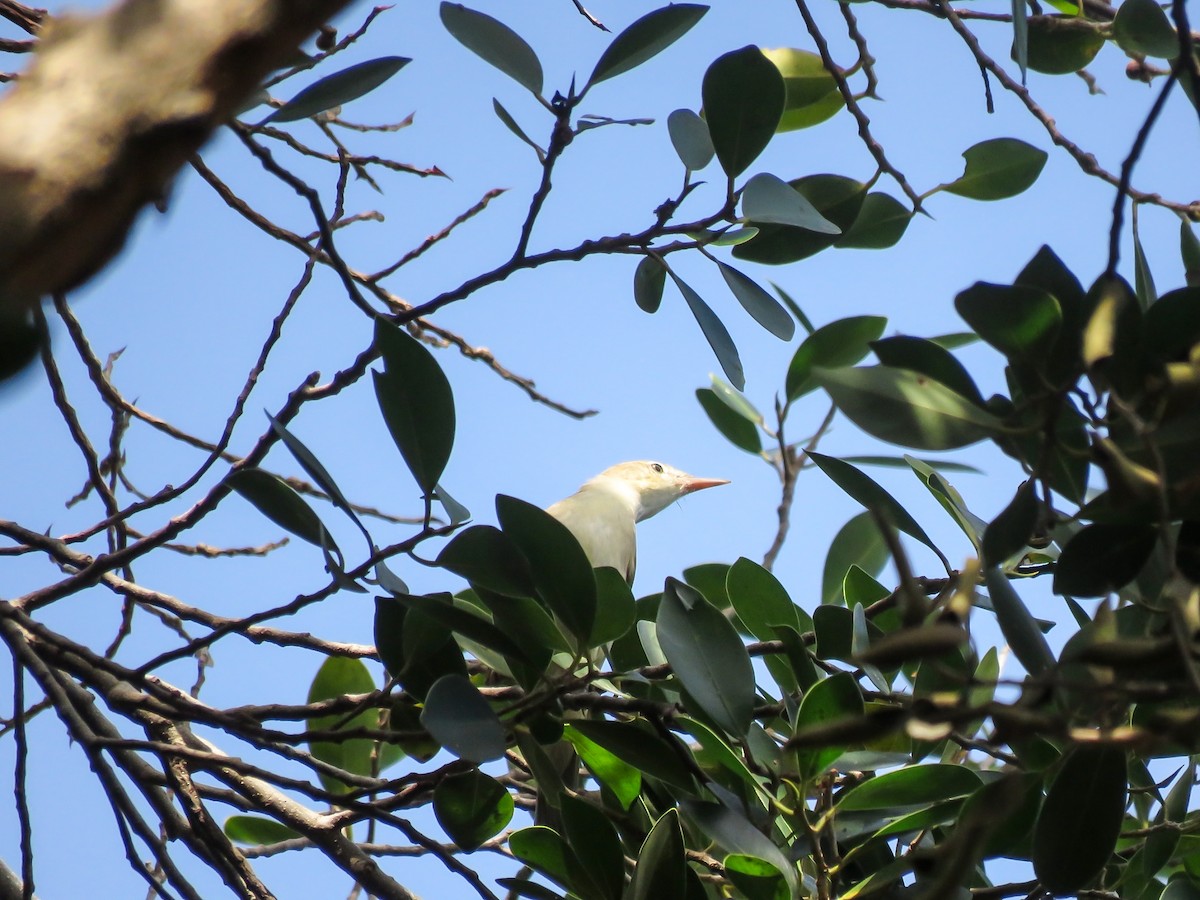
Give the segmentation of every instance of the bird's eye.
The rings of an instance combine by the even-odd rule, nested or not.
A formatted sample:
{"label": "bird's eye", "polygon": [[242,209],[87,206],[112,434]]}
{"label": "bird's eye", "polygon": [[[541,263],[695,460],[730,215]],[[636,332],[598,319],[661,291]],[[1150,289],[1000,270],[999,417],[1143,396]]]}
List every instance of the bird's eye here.
{"label": "bird's eye", "polygon": [[663,473],[664,470],[662,465],[658,463],[651,463],[651,468],[657,473]]}

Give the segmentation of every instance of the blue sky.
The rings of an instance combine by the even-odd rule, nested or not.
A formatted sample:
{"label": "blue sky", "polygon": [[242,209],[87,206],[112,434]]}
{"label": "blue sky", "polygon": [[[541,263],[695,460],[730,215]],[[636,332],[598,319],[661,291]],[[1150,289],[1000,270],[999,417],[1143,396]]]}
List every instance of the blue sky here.
{"label": "blue sky", "polygon": [[[451,349],[437,355],[454,388],[458,412],[457,444],[443,483],[482,522],[494,521],[493,497],[504,492],[546,506],[615,461],[650,457],[733,484],[687,498],[641,527],[636,594],[645,594],[696,562],[762,557],[772,538],[779,485],[766,464],[728,445],[710,426],[692,395],[719,366],[674,289],[653,318],[633,305],[633,258],[624,256],[559,264],[513,276],[439,312],[435,319],[569,407],[601,411],[582,423],[551,411]],[[883,102],[865,102],[875,136],[919,192],[959,176],[966,147],[992,137],[1018,137],[1051,152],[1041,179],[1019,198],[987,204],[938,193],[892,251],[829,251],[783,269],[741,265],[750,276],[785,287],[816,324],[864,312],[889,316],[888,334],[933,335],[960,329],[953,295],[977,280],[1008,282],[1043,243],[1049,243],[1087,285],[1103,268],[1113,189],[1085,176],[1011,96],[993,83],[997,112],[987,115],[979,69],[945,21],[856,4],[877,65]],[[492,187],[509,189],[484,212],[386,284],[399,296],[421,303],[508,258],[539,174],[535,157],[494,116],[496,98],[543,144],[551,119],[527,92],[458,45],[439,25],[436,2],[402,2],[379,18],[366,37],[324,69],[276,89],[284,100],[315,77],[366,59],[399,54],[414,60],[376,93],[345,107],[355,122],[397,121],[414,112],[414,125],[390,136],[345,136],[354,148],[444,170],[450,180],[376,172],[384,193],[352,184],[349,211],[379,210],[386,218],[339,232],[339,247],[355,269],[381,268],[445,225]],[[275,312],[301,272],[300,254],[264,237],[226,207],[192,171],[178,178],[167,214],[145,213],[122,257],[71,299],[100,357],[122,348],[115,383],[143,408],[207,439],[216,437]],[[657,59],[592,91],[580,112],[655,119],[653,126],[601,128],[582,135],[563,157],[531,249],[570,246],[583,239],[645,228],[657,204],[677,192],[683,174],[666,134],[665,117],[676,107],[698,108],[703,70],[719,54],[750,44],[813,49],[795,5],[784,0],[717,4],[695,29]],[[122,858],[109,814],[85,762],[49,713],[31,725],[31,794],[42,897],[75,896],[103,884],[105,896],[134,896],[143,889]],[[86,475],[38,371],[0,392],[8,440],[0,442],[0,516],[61,535],[98,519],[95,502],[64,508]],[[352,499],[400,513],[418,513],[419,493],[379,419],[368,379],[333,400],[313,405],[292,425]],[[286,396],[312,370],[331,375],[370,341],[370,325],[345,299],[331,273],[317,272],[235,434],[233,449],[245,451]],[[270,558],[208,561],[159,553],[136,569],[144,583],[224,615],[244,615],[324,584],[319,553],[296,541]],[[1155,94],[1125,77],[1122,54],[1107,46],[1091,67],[1105,93],[1091,97],[1082,79],[1029,74],[1029,86],[1066,134],[1115,172]],[[313,654],[227,640],[217,645],[203,698],[214,705],[302,701],[320,659]],[[610,38],[587,24],[567,0],[515,4],[473,0],[522,34],[540,54],[550,91],[585,77]],[[790,539],[775,570],[798,603],[817,603],[823,560],[834,532],[859,508],[814,470],[801,476]],[[711,264],[696,255],[671,261],[721,316],[741,350],[750,401],[768,411],[796,346],[772,338],[741,312]],[[788,179],[826,171],[866,180],[875,170],[848,116],[777,138],[752,168]],[[1133,179],[1137,186],[1183,201],[1200,194],[1194,165],[1196,114],[1179,96],[1173,98]],[[265,175],[231,135],[221,134],[204,151],[205,162],[256,206],[302,234],[314,229],[304,202]],[[183,480],[201,457],[136,424],[127,441],[128,475],[146,492]],[[987,472],[951,477],[974,511],[988,520],[1005,505],[1021,479],[1016,464],[982,444],[951,455]],[[371,642],[371,599],[344,593],[282,625],[340,640]],[[44,620],[80,640],[104,646],[117,626],[119,603],[97,590],[47,608]],[[346,878],[310,852],[260,862],[263,877],[284,897],[346,891]],[[957,565],[971,552],[967,541],[909,472],[872,472],[903,501]],[[236,497],[186,539],[221,546],[261,544],[282,534]],[[1182,284],[1176,216],[1148,207],[1141,215],[1143,240],[1160,291]],[[71,397],[98,444],[104,442],[108,422],[59,326],[53,332]],[[436,863],[391,860],[385,864],[402,882],[426,896],[466,894]],[[0,565],[5,596],[17,596],[59,576],[42,560],[4,558]],[[834,455],[891,452],[840,418],[820,449]],[[1003,385],[1002,362],[991,350],[974,346],[961,354],[986,393]],[[853,59],[836,6],[821,1],[812,6],[840,62]],[[616,32],[654,5],[595,0],[588,7]],[[170,637],[144,617],[120,659],[137,662]],[[454,578],[413,564],[396,566],[416,591],[458,589]],[[788,433],[799,440],[818,426],[826,407],[812,395],[792,412]],[[699,176],[711,180],[680,212],[698,217],[716,205],[721,179],[715,165]],[[1004,24],[974,27],[993,57],[1007,60],[1010,36]],[[15,815],[0,815],[0,856],[17,866]],[[331,509],[319,511],[345,546],[357,548],[353,530]],[[1062,603],[1034,587],[1038,616],[1061,616]],[[336,23],[344,33],[361,21],[370,7],[354,3]],[[333,184],[327,168],[295,166],[324,190]],[[298,466],[278,447],[267,467],[298,475]],[[933,554],[912,547],[917,572],[937,574]],[[190,685],[195,667],[176,663],[162,677]],[[380,544],[406,536],[404,527],[382,525],[375,534]],[[11,771],[12,742],[0,742],[0,770]],[[314,125],[291,126],[305,140],[320,142]],[[1128,229],[1122,270],[1132,279]],[[134,523],[148,531],[162,515]]]}

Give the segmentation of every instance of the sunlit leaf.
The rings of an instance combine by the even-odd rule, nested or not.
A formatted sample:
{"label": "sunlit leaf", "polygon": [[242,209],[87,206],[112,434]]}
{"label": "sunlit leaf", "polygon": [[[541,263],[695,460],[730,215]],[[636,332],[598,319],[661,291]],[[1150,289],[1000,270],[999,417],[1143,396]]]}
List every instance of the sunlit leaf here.
{"label": "sunlit leaf", "polygon": [[499,782],[474,768],[466,772],[455,774],[441,780],[434,789],[433,810],[439,824],[456,845],[466,850],[473,850],[505,828],[511,820],[514,809],[513,797]]}
{"label": "sunlit leaf", "polygon": [[842,108],[844,101],[834,78],[825,68],[820,56],[809,51],[790,48],[763,49],[762,54],[777,67],[784,80],[786,95],[784,111],[777,129],[780,133],[812,126],[830,118]]}
{"label": "sunlit leaf", "polygon": [[[324,700],[339,698],[348,694],[364,694],[375,691],[376,685],[362,660],[343,657],[328,657],[320,667],[309,688],[307,702],[311,704]],[[365,738],[355,738],[347,740],[311,740],[308,745],[314,757],[354,775],[367,776],[372,775],[372,759],[375,742]],[[379,727],[379,711],[372,707],[350,717],[344,713],[311,717],[306,721],[309,731],[348,730]],[[326,789],[334,793],[348,793],[352,788],[338,779],[321,771],[320,778]]]}
{"label": "sunlit leaf", "polygon": [[223,829],[227,837],[238,843],[246,845],[266,845],[302,837],[296,831],[274,820],[258,816],[234,815],[226,819]]}
{"label": "sunlit leaf", "polygon": [[1041,73],[1054,75],[1069,74],[1084,68],[1093,60],[1105,42],[1104,32],[1095,23],[1084,17],[1072,15],[1037,15],[1028,17],[1027,56],[1028,68]]}

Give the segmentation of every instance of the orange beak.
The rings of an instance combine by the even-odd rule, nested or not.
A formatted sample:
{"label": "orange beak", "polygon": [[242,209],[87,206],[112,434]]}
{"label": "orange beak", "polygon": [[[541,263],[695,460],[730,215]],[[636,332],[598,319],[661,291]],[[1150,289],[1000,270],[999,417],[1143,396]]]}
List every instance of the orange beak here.
{"label": "orange beak", "polygon": [[729,480],[697,477],[690,477],[682,486],[681,496],[700,490],[730,483]]}

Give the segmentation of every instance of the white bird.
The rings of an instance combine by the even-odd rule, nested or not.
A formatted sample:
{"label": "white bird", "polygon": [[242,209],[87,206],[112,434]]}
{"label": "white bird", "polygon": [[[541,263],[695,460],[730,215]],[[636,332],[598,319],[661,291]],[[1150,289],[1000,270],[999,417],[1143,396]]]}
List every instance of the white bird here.
{"label": "white bird", "polygon": [[666,464],[645,460],[620,463],[607,469],[584,483],[576,493],[550,506],[547,511],[565,525],[580,543],[593,567],[612,566],[632,585],[636,566],[636,523],[653,516],[684,495],[706,488],[727,484],[728,480],[696,477]]}

